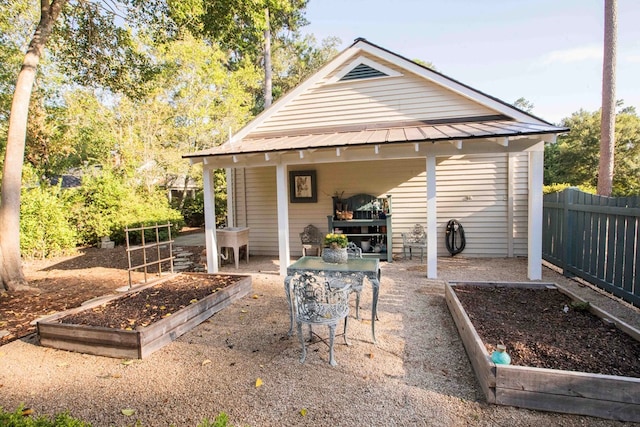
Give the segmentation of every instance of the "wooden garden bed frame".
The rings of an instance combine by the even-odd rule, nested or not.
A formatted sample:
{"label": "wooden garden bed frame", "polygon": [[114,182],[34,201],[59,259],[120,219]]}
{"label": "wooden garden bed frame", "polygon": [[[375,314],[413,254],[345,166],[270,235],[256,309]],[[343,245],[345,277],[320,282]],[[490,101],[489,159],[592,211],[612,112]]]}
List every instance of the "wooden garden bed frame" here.
{"label": "wooden garden bed frame", "polygon": [[198,275],[207,275],[203,273],[178,273],[134,288],[126,293],[97,299],[80,307],[64,311],[42,319],[37,322],[37,332],[41,346],[109,357],[131,359],[141,359],[168,344],[232,303],[248,294],[252,289],[251,276],[242,276],[241,280],[222,289],[146,327],[142,327],[135,330],[125,330],[83,325],[59,323],[59,319],[98,306],[169,280],[181,274]]}
{"label": "wooden garden bed frame", "polygon": [[[547,411],[585,415],[615,420],[640,422],[640,378],[636,378],[510,365],[497,365],[491,362],[489,354],[455,293],[455,283],[447,283],[445,287],[445,298],[476,375],[488,402],[496,404]],[[465,282],[466,285],[513,287],[522,287],[534,289],[553,288],[568,296],[575,301],[584,303],[584,300],[561,286],[547,283],[474,283]],[[640,341],[640,331],[589,303],[590,310],[594,315],[607,320],[636,340]]]}

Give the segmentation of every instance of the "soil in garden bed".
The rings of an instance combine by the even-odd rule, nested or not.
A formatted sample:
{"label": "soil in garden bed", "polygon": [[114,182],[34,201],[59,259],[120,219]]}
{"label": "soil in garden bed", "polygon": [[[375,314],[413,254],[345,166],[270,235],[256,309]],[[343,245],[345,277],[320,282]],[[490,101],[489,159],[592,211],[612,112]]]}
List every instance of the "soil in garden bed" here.
{"label": "soil in garden bed", "polygon": [[96,307],[63,317],[60,321],[62,323],[105,327],[126,330],[133,330],[139,327],[145,327],[159,320],[168,316],[189,305],[197,302],[205,297],[241,280],[243,276],[229,275],[189,274],[180,274],[175,277],[139,291],[135,291],[122,297]]}
{"label": "soil in garden bed", "polygon": [[633,377],[640,377],[640,342],[594,315],[579,304],[575,304],[565,295],[554,289],[528,289],[457,284],[454,288],[456,294],[489,353],[493,351],[496,344],[505,344],[513,365]]}

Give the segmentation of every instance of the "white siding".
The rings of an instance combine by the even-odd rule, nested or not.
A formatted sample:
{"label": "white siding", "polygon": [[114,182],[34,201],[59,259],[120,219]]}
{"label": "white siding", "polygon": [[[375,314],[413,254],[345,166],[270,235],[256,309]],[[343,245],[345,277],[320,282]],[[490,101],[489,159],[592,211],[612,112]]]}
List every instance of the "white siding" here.
{"label": "white siding", "polygon": [[[439,255],[448,255],[445,244],[445,227],[449,219],[456,219],[461,223],[465,231],[466,245],[463,256],[481,256],[493,257],[508,256],[509,239],[513,232],[514,255],[526,255],[527,203],[527,171],[526,154],[514,156],[514,177],[508,177],[508,154],[461,156],[444,159],[438,163],[437,171],[438,221]],[[514,220],[513,231],[509,230],[508,221],[509,179],[513,179],[513,214]]]}
{"label": "white siding", "polygon": [[275,167],[260,167],[260,168],[245,169],[246,185],[246,194],[247,198],[246,203],[247,221],[246,226],[250,227],[250,254],[278,255],[278,249],[276,183]]}
{"label": "white siding", "polygon": [[[309,165],[300,165],[290,170],[317,170],[318,203],[289,203],[290,237],[291,256],[295,258],[301,255],[300,233],[307,224],[315,224],[323,233],[327,231],[327,216],[331,214],[333,193],[344,191],[345,197],[364,192],[377,196],[392,195],[393,252],[400,255],[402,251],[401,233],[408,230],[416,223],[426,224],[426,197],[425,158],[397,161],[380,161]],[[467,245],[461,256],[503,257],[508,255],[507,199],[508,183],[508,154],[461,156],[438,159],[437,169],[438,225],[438,256],[449,256],[445,244],[445,227],[448,220],[454,218],[460,221],[466,233]],[[277,213],[275,187],[275,167],[246,169],[247,224],[251,229],[251,254],[278,256]],[[527,154],[514,155],[514,255],[526,255],[527,221]]]}
{"label": "white siding", "polygon": [[432,82],[402,70],[391,64],[377,60],[381,63],[405,74],[397,77],[366,79],[330,84],[323,80],[293,100],[254,130],[254,132],[274,132],[317,127],[328,127],[368,123],[402,121],[429,120],[470,117],[496,114],[495,111],[468,99]]}
{"label": "white siding", "polygon": [[527,256],[528,250],[527,244],[528,242],[528,153],[518,153],[513,156],[515,167],[515,176],[512,177],[514,188],[514,202],[513,206],[514,212],[514,222],[513,226],[514,240],[514,256]]}

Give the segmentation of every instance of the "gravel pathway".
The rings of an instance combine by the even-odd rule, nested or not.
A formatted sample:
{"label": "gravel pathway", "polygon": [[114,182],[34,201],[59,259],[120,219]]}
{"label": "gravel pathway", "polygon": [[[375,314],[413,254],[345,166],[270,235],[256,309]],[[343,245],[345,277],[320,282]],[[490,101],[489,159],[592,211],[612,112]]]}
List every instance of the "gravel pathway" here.
{"label": "gravel pathway", "polygon": [[[288,315],[281,278],[276,263],[266,258],[252,257],[249,266],[241,264],[241,269],[252,273],[254,298],[248,297],[236,302],[177,340],[143,360],[128,361],[61,351],[38,346],[33,337],[13,342],[0,348],[0,406],[11,411],[22,402],[39,414],[51,414],[66,411],[97,426],[159,426],[196,426],[204,417],[211,418],[225,411],[234,426],[626,426],[633,424],[579,416],[562,415],[486,404],[444,300],[444,280],[526,281],[526,259],[477,260],[460,258],[444,259],[439,263],[440,280],[426,280],[423,266],[416,262],[383,263],[379,313],[380,321],[376,323],[377,345],[371,343],[370,326],[371,293],[367,286],[361,298],[361,321],[350,316],[349,329],[350,347],[336,339],[337,368],[328,365],[328,348],[321,342],[311,345],[305,365],[299,363],[300,347],[296,337],[287,337]],[[598,306],[609,305],[617,310],[615,314],[639,328],[640,312],[544,268],[544,281],[557,282],[597,298]],[[122,415],[121,409],[135,409],[133,416]],[[327,328],[316,328],[324,334]],[[235,271],[231,265],[224,270]],[[263,384],[256,388],[258,378]]]}

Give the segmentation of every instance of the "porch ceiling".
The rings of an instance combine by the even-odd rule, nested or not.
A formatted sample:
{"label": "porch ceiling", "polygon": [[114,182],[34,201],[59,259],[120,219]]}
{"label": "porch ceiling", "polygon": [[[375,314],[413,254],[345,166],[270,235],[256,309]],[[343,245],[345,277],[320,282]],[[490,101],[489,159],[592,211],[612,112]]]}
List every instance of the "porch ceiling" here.
{"label": "porch ceiling", "polygon": [[458,150],[462,145],[462,141],[477,140],[492,144],[490,151],[495,151],[494,146],[497,138],[501,141],[509,141],[504,138],[522,138],[539,136],[538,140],[545,140],[544,135],[555,135],[570,130],[548,124],[525,123],[501,119],[497,119],[460,122],[450,122],[434,124],[420,123],[385,125],[378,124],[362,125],[357,127],[290,131],[285,133],[256,136],[232,143],[227,143],[198,152],[182,155],[194,163],[206,160],[206,163],[228,163],[224,160],[233,157],[233,163],[238,163],[241,156],[244,163],[260,154],[269,158],[270,154],[280,155],[284,153],[311,150],[334,149],[373,146],[385,146],[391,144],[402,144],[422,142],[453,142],[458,144]]}

